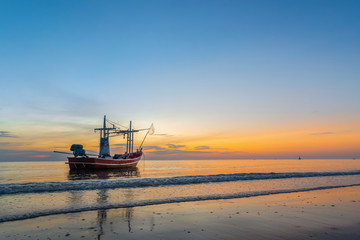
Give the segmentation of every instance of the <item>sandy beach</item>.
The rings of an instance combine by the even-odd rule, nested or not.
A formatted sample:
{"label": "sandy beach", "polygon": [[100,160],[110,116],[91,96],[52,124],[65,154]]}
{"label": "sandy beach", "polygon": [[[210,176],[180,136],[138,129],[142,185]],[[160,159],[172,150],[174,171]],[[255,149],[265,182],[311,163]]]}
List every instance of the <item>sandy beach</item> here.
{"label": "sandy beach", "polygon": [[332,189],[304,192],[280,194],[246,198],[167,204],[119,209],[103,210],[66,214],[53,215],[19,221],[0,223],[1,239],[154,239],[360,239],[360,187],[347,187]]}

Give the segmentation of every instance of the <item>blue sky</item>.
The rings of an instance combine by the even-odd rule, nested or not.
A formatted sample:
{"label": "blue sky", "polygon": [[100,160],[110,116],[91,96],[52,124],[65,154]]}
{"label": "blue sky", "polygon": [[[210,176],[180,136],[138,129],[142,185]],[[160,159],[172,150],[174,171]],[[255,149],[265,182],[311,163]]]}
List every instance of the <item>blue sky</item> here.
{"label": "blue sky", "polygon": [[[200,1],[1,1],[0,6],[0,78],[2,89],[0,100],[0,130],[16,136],[10,143],[8,137],[0,137],[5,150],[34,150],[45,151],[44,147],[29,144],[29,149],[23,148],[31,138],[45,138],[66,131],[79,132],[94,128],[105,113],[115,121],[126,122],[133,120],[141,126],[154,122],[159,132],[175,136],[174,138],[154,141],[153,145],[180,144],[185,145],[193,139],[209,135],[214,131],[227,135],[236,134],[245,138],[245,134],[283,131],[334,132],[349,131],[354,134],[344,140],[344,144],[354,145],[360,130],[354,123],[360,119],[360,69],[360,3],[356,1]],[[291,149],[296,149],[295,142]]]}

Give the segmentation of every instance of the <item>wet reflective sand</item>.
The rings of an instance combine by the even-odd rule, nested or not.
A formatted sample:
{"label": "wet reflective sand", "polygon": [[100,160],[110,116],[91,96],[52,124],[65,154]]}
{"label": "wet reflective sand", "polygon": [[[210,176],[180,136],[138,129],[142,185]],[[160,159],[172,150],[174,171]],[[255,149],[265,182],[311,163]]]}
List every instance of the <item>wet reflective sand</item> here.
{"label": "wet reflective sand", "polygon": [[[264,196],[237,199],[180,203],[141,207],[93,211],[69,214],[56,215],[0,224],[0,230],[4,239],[157,239],[360,239],[360,186],[335,189]],[[99,193],[98,201],[106,201],[107,193]]]}

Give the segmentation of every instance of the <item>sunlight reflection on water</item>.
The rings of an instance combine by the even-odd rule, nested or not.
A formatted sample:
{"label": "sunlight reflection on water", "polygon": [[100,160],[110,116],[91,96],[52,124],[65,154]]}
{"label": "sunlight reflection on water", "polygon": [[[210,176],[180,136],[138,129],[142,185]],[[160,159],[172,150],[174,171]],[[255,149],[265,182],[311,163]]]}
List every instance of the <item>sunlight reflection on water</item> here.
{"label": "sunlight reflection on water", "polygon": [[0,162],[0,183],[18,183],[33,182],[56,181],[68,181],[90,179],[113,179],[127,177],[161,177],[222,174],[244,173],[297,172],[312,172],[343,171],[360,170],[360,160],[338,159],[318,159],[316,160],[193,160],[171,160],[167,161],[163,160],[159,161],[149,160],[140,162],[136,169],[130,169],[130,171],[122,169],[116,170],[102,170],[94,172],[71,172],[68,166],[62,162]]}

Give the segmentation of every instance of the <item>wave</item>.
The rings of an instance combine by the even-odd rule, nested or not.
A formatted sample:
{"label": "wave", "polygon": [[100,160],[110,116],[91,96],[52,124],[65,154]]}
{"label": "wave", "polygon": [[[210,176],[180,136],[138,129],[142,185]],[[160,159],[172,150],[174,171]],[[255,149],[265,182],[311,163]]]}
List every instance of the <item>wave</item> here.
{"label": "wave", "polygon": [[296,189],[278,190],[260,191],[248,192],[242,192],[231,194],[219,194],[202,196],[188,197],[181,197],[162,199],[146,200],[133,202],[113,204],[106,204],[88,206],[80,207],[70,207],[66,208],[37,211],[30,213],[21,214],[17,215],[5,216],[0,217],[0,223],[3,222],[22,220],[46,216],[52,215],[74,213],[88,211],[106,210],[111,209],[123,208],[136,207],[165,204],[186,202],[227,199],[244,198],[270,195],[286,193],[304,192],[309,191],[321,190],[339,188],[349,187],[360,186],[360,184],[350,184],[352,185],[331,186],[327,186],[307,188]]}
{"label": "wave", "polygon": [[92,190],[105,189],[128,188],[151,187],[174,185],[183,185],[207,183],[224,182],[248,180],[265,180],[291,178],[321,177],[332,176],[360,175],[360,170],[355,171],[339,172],[298,172],[276,173],[243,173],[229,174],[209,175],[187,176],[174,177],[154,178],[137,178],[127,179],[105,180],[87,180],[67,182],[38,182],[24,183],[4,184],[0,184],[0,195],[11,194],[31,193],[52,192],[72,191],[77,190]]}

